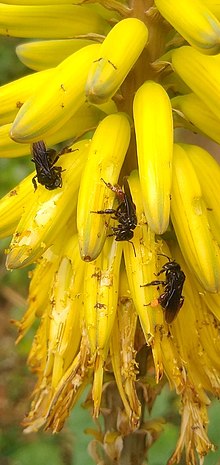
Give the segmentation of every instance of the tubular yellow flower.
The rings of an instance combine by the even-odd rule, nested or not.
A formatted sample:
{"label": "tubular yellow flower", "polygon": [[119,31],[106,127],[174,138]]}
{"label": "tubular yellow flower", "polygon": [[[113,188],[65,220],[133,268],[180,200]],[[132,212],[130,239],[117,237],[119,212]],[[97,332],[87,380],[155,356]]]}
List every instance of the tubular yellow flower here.
{"label": "tubular yellow flower", "polygon": [[207,209],[196,172],[184,148],[176,144],[174,146],[174,162],[173,166],[174,170],[172,190],[171,211],[171,216],[175,231],[183,254],[187,262],[194,271],[197,278],[208,292],[216,292],[220,290],[220,249],[212,234],[208,221],[207,213]]}
{"label": "tubular yellow flower", "polygon": [[205,56],[193,48],[185,46],[173,51],[172,56],[172,64],[174,69],[193,91],[219,119],[220,117],[219,91],[220,83],[220,79],[218,71],[220,64],[220,55],[212,56]]}
{"label": "tubular yellow flower", "polygon": [[107,239],[105,247],[97,260],[86,266],[85,271],[85,280],[84,291],[85,295],[84,300],[84,321],[90,344],[92,354],[96,354],[96,349],[98,354],[102,352],[106,356],[108,342],[114,320],[114,315],[116,310],[117,294],[117,283],[114,282],[118,274],[117,272],[120,265],[121,254],[119,245],[112,239]]}
{"label": "tubular yellow flower", "polygon": [[[83,104],[75,114],[61,127],[54,133],[45,137],[45,142],[47,146],[54,145],[65,140],[76,139],[83,135],[86,132],[90,130],[94,130],[101,119],[102,120],[106,115],[106,113],[111,113],[115,111],[115,107],[109,102],[107,107],[102,109],[86,104],[88,103]],[[22,144],[18,143],[11,139],[9,135],[12,128],[12,123],[6,124],[0,127],[0,157],[13,157],[24,156],[30,153],[30,144],[24,143]]]}
{"label": "tubular yellow flower", "polygon": [[[155,259],[157,246],[155,242],[154,234],[147,225],[140,193],[140,184],[137,171],[133,171],[128,179],[132,194],[137,210],[138,226],[135,231],[133,240],[134,250],[129,243],[124,243],[124,251],[125,265],[132,297],[142,325],[146,339],[150,339],[152,335],[152,329],[147,308],[144,308],[144,304],[149,303],[152,299],[152,288],[148,287],[140,287],[141,284],[152,281],[153,275],[155,268]],[[157,312],[153,312],[154,317],[157,318]]]}
{"label": "tubular yellow flower", "polygon": [[[186,128],[189,122],[193,123],[196,128],[218,143],[220,143],[219,124],[219,118],[213,113],[210,110],[207,106],[198,96],[193,93],[188,93],[188,94],[175,97],[171,100],[172,105],[174,110],[178,110],[182,113],[181,117],[186,119]],[[185,123],[183,119],[181,121],[184,126]]]}
{"label": "tubular yellow flower", "polygon": [[26,6],[16,5],[18,6],[4,5],[3,2],[0,6],[1,21],[0,34],[11,35],[18,37],[24,37],[28,38],[32,37],[41,38],[62,38],[86,34],[93,32],[100,34],[106,34],[109,30],[109,25],[104,19],[88,7],[75,5],[53,5],[53,15],[51,15],[51,7],[48,5],[37,6],[36,4],[31,6]]}
{"label": "tubular yellow flower", "polygon": [[0,91],[1,106],[0,111],[0,123],[4,124],[12,122],[21,107],[24,103],[41,83],[48,77],[52,75],[52,70],[47,69],[43,71],[38,73],[28,75],[17,80],[9,83],[3,86],[1,86]]}
{"label": "tubular yellow flower", "polygon": [[210,10],[218,19],[219,21],[220,17],[220,5],[218,1],[219,0],[204,0],[204,4],[207,5]]}
{"label": "tubular yellow flower", "polygon": [[137,145],[137,151],[140,174],[140,180],[146,218],[151,228],[155,233],[160,234],[166,231],[169,223],[171,182],[172,170],[173,138],[173,132],[172,111],[170,101],[168,96],[161,85],[150,81],[141,86],[135,96],[134,103],[134,117]]}
{"label": "tubular yellow flower", "polygon": [[182,144],[182,146],[186,152],[192,163],[197,174],[201,188],[203,197],[205,202],[207,206],[207,215],[211,230],[219,245],[220,243],[220,217],[218,205],[219,205],[218,192],[218,188],[220,181],[220,169],[219,164],[215,160],[207,151],[200,147],[194,145],[186,144]]}
{"label": "tubular yellow flower", "polygon": [[88,79],[86,85],[86,94],[90,102],[95,103],[103,103],[113,96],[120,86],[142,51],[148,39],[148,31],[144,23],[134,18],[128,18],[117,23],[107,36],[100,48],[96,59],[90,69]]}
{"label": "tubular yellow flower", "polygon": [[102,392],[103,372],[103,368],[109,349],[109,341],[113,326],[117,307],[118,288],[119,270],[121,258],[121,245],[113,240],[108,238],[102,252],[94,262],[88,263],[85,270],[84,285],[84,323],[89,342],[90,350],[94,365],[94,378],[92,394],[94,405],[94,416],[97,417],[99,413]]}
{"label": "tubular yellow flower", "polygon": [[[53,70],[53,74],[49,76],[49,79],[45,79],[34,94],[27,100],[18,113],[14,121],[10,134],[13,139],[18,142],[32,142],[54,132],[64,125],[68,120],[80,107],[85,102],[84,89],[85,83],[91,61],[94,59],[100,46],[95,44],[83,48],[67,58]],[[72,69],[74,69],[74,77],[72,74]],[[45,87],[47,91],[45,94]]]}
{"label": "tubular yellow flower", "polygon": [[[60,230],[62,230],[76,207],[77,199],[76,194],[84,162],[87,156],[87,151],[90,144],[86,141],[82,141],[71,147],[76,152],[65,157],[62,164],[63,174],[63,186],[58,190],[48,191],[43,186],[39,185],[37,189],[33,194],[34,201],[29,206],[23,214],[15,232],[13,238],[7,258],[7,268],[15,268],[24,266],[34,261],[52,244],[54,239],[59,235]],[[80,151],[80,157],[77,152]]]}
{"label": "tubular yellow flower", "polygon": [[204,4],[203,0],[194,0],[192,3],[191,0],[179,0],[178,3],[173,0],[165,1],[167,0],[155,0],[155,4],[160,12],[188,42],[202,53],[215,54],[219,53],[220,49],[220,42],[219,38],[220,30],[220,24],[216,17],[212,13],[210,9]]}
{"label": "tubular yellow flower", "polygon": [[15,187],[7,194],[0,200],[0,213],[1,217],[0,232],[0,237],[7,237],[13,233],[19,221],[21,216],[25,210],[25,199],[33,196],[33,191],[32,187],[31,182],[33,175],[29,175],[17,186]]}
{"label": "tubular yellow flower", "polygon": [[120,395],[124,405],[125,410],[132,428],[136,427],[139,422],[141,410],[141,406],[137,396],[135,385],[136,375],[138,368],[135,358],[136,352],[134,348],[135,334],[137,316],[129,288],[125,270],[121,273],[119,291],[119,305],[113,329],[114,338],[111,338],[110,350],[112,363],[115,377]]}
{"label": "tubular yellow flower", "polygon": [[59,63],[78,50],[86,46],[91,45],[91,40],[87,39],[62,39],[58,40],[54,39],[55,40],[47,40],[24,43],[16,47],[16,53],[19,58],[25,65],[34,70],[40,71],[48,68],[57,66]]}
{"label": "tubular yellow flower", "polygon": [[[77,353],[81,338],[80,329],[80,308],[82,305],[82,295],[80,295],[80,291],[82,283],[83,273],[83,266],[80,266],[80,258],[78,248],[78,241],[77,236],[73,236],[67,243],[57,268],[51,288],[51,294],[52,308],[49,316],[50,320],[48,335],[48,353],[47,362],[45,368],[45,374],[51,372],[51,384],[52,388],[56,388],[65,372],[66,368],[72,361]],[[71,346],[71,360],[69,349]],[[74,338],[73,335],[73,328],[74,330]]]}
{"label": "tubular yellow flower", "polygon": [[[53,275],[56,270],[58,265],[59,255],[59,248],[56,243],[56,245],[49,248],[42,257],[40,263],[36,266],[35,270],[31,274],[31,281],[29,289],[28,307],[21,321],[19,322],[15,322],[19,329],[19,335],[17,340],[17,344],[21,340],[37,318],[42,317],[44,313],[47,306],[49,293]],[[44,286],[41,285],[43,280]]]}
{"label": "tubular yellow flower", "polygon": [[204,455],[215,449],[207,435],[209,395],[220,397],[219,331],[220,309],[220,211],[219,204],[220,166],[204,148],[185,143],[185,131],[176,131],[176,127],[204,134],[219,144],[220,96],[220,55],[211,56],[220,50],[218,14],[213,1],[200,0],[154,1],[84,0],[7,0],[0,4],[1,33],[35,40],[17,46],[17,56],[36,72],[0,87],[0,158],[33,157],[33,171],[0,200],[0,237],[14,235],[7,251],[6,265],[10,270],[32,264],[27,310],[20,322],[13,321],[18,328],[18,343],[30,329],[35,333],[28,358],[29,368],[38,376],[30,411],[24,423],[26,433],[42,428],[56,432],[61,430],[70,412],[87,386],[91,386],[88,402],[95,418],[101,413],[105,418],[103,430],[95,431],[90,450],[97,463],[144,463],[146,451],[161,433],[162,420],[144,416],[144,410],[151,412],[154,401],[166,382],[180,398],[182,421],[176,449],[168,461],[169,465],[177,463],[185,449],[186,465],[202,463]]}
{"label": "tubular yellow flower", "polygon": [[[108,220],[105,215],[96,214],[97,211],[112,207],[114,198],[104,181],[114,184],[117,182],[119,175],[130,140],[130,125],[127,116],[119,112],[120,114],[110,115],[103,120],[99,125],[93,137],[88,156],[88,160],[85,166],[80,186],[77,211],[77,225],[79,237],[79,243],[81,256],[83,260],[88,261],[94,260],[99,254],[102,249],[106,236],[106,229],[108,226]],[[93,182],[91,186],[91,173],[93,173]],[[88,199],[87,192],[91,192]]]}

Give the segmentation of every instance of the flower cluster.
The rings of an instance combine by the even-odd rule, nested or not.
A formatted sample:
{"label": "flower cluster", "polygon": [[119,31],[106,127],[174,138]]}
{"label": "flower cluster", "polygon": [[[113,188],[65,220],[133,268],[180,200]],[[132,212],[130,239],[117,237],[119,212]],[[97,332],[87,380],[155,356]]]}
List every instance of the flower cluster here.
{"label": "flower cluster", "polygon": [[[43,428],[59,431],[70,411],[87,385],[92,383],[91,400],[94,416],[98,417],[107,383],[115,381],[122,402],[117,411],[116,432],[106,431],[106,435],[99,438],[106,453],[113,459],[123,453],[123,438],[140,430],[154,431],[142,421],[142,397],[138,391],[148,389],[149,377],[153,374],[155,385],[165,378],[180,397],[182,418],[180,438],[169,464],[177,463],[185,446],[187,464],[193,464],[214,448],[207,436],[207,407],[210,402],[207,393],[220,396],[219,320],[220,316],[220,212],[219,204],[220,166],[204,148],[184,142],[185,130],[204,135],[220,144],[220,9],[217,2],[210,0],[150,0],[129,2],[113,0],[96,1],[14,0],[0,3],[0,34],[33,39],[18,46],[16,52],[21,61],[36,72],[0,87],[0,157],[17,157],[32,154],[36,169],[0,201],[0,236],[4,237],[13,234],[6,261],[8,269],[21,268],[29,264],[36,264],[31,276],[27,310],[19,325],[19,341],[35,322],[39,322],[27,363],[38,378],[30,411],[24,423],[27,431]],[[57,152],[48,148],[59,143],[65,148]],[[176,141],[176,128],[184,128]],[[152,441],[157,435],[158,424],[152,435]]]}

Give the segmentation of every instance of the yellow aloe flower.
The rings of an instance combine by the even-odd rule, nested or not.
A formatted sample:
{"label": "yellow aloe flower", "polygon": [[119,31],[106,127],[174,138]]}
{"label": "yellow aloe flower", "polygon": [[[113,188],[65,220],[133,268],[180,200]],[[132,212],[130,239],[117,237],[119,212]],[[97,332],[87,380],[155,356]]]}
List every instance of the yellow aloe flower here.
{"label": "yellow aloe flower", "polygon": [[[219,144],[220,106],[220,26],[217,6],[207,0],[156,1],[84,0],[8,0],[0,4],[0,34],[34,40],[17,45],[17,54],[21,61],[35,72],[0,87],[0,157],[14,158],[26,155],[33,160],[33,171],[0,200],[0,237],[13,236],[7,251],[6,267],[11,270],[33,264],[26,313],[18,323],[18,343],[37,320],[38,325],[28,358],[28,366],[38,376],[29,413],[24,421],[25,431],[30,432],[43,428],[56,433],[61,430],[71,410],[87,386],[92,387],[89,402],[95,419],[101,414],[108,418],[103,431],[94,431],[90,452],[96,463],[124,463],[126,453],[127,462],[142,463],[150,446],[161,433],[163,420],[143,417],[145,406],[149,411],[166,381],[180,399],[181,426],[178,442],[168,464],[178,464],[184,451],[187,465],[202,464],[204,456],[215,448],[207,435],[209,395],[220,397],[219,331],[220,311],[220,215],[219,200],[220,166],[207,149],[210,139]],[[186,142],[186,130],[207,137],[206,149]]]}

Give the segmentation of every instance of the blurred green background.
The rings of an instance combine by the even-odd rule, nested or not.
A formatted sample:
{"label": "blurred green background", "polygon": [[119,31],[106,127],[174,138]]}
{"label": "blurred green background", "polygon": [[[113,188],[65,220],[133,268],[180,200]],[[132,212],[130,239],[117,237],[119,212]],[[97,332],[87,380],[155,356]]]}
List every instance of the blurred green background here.
{"label": "blurred green background", "polygon": [[[15,346],[17,332],[15,326],[10,323],[11,319],[20,319],[24,313],[28,288],[28,271],[24,270],[6,272],[4,264],[5,260],[4,250],[9,244],[10,238],[1,241],[0,269],[0,334],[1,338],[0,361],[0,426],[1,430],[0,447],[1,454],[0,465],[42,465],[50,463],[54,465],[92,465],[92,461],[87,452],[87,446],[91,438],[83,433],[86,428],[96,428],[87,410],[81,407],[82,399],[74,410],[62,432],[53,436],[47,433],[40,432],[24,436],[20,424],[30,403],[30,398],[34,385],[34,377],[28,371],[26,367],[26,360],[33,336],[31,330],[19,345]],[[167,420],[159,440],[151,447],[146,463],[150,465],[165,465],[173,450],[178,436],[179,426],[178,404],[172,393],[165,387],[155,403],[152,413],[152,418],[163,416]],[[0,86],[23,75],[31,72],[18,61],[15,52],[15,47],[19,41],[9,38],[0,38]],[[0,159],[0,193],[1,197],[21,180],[28,173],[33,170],[33,165],[28,157],[15,159]],[[220,432],[219,428],[220,408],[219,402],[215,400],[209,410],[210,424],[209,431],[210,437],[216,445],[220,445]],[[204,465],[220,465],[220,449],[205,458]],[[185,464],[184,459],[180,464]]]}

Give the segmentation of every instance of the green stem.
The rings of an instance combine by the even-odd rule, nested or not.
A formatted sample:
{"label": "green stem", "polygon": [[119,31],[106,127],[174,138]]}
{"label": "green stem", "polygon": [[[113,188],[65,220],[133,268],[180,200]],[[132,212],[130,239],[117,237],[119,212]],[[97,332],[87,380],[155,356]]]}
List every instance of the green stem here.
{"label": "green stem", "polygon": [[[115,440],[111,444],[111,458],[107,451],[104,454],[104,461],[105,465],[142,465],[146,456],[148,447],[146,435],[147,436],[146,431],[140,429],[140,428],[133,432],[129,432],[129,428],[125,418],[122,417],[123,407],[122,402],[115,382],[112,382],[104,389],[103,396],[102,408],[104,420],[104,426],[105,434],[110,432],[115,433]],[[139,400],[142,406],[142,416],[145,408],[145,401],[141,387],[139,390]],[[143,421],[140,418],[140,423]]]}

